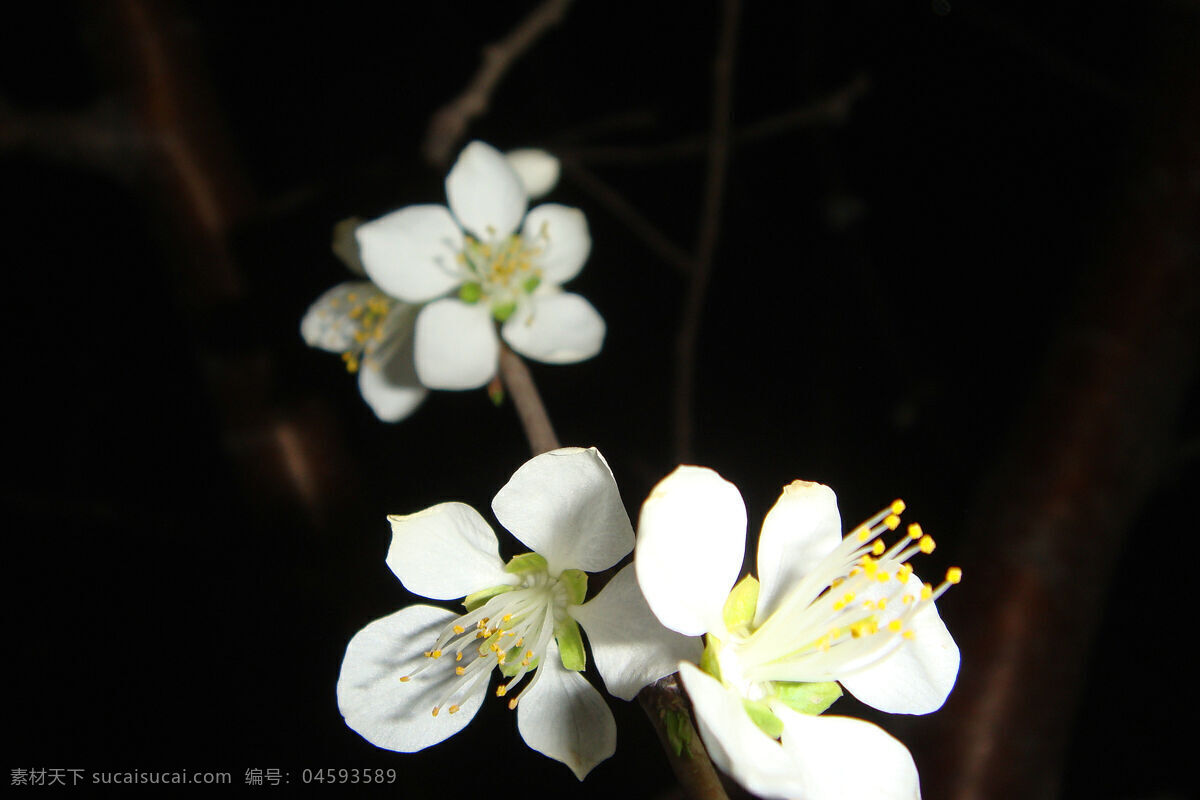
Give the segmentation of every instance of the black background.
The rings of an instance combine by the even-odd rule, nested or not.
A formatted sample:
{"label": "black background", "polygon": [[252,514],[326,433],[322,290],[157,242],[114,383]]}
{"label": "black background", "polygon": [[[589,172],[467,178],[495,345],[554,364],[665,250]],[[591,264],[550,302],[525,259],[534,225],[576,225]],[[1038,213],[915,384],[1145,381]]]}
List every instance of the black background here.
{"label": "black background", "polygon": [[[304,768],[396,768],[405,784],[391,794],[409,799],[491,790],[655,797],[673,781],[639,708],[613,700],[619,751],[578,788],[568,770],[525,748],[504,705],[490,701],[464,733],[418,756],[375,750],[342,724],[333,693],[344,645],[359,627],[412,601],[383,563],[390,533],[384,518],[455,498],[483,510],[528,452],[510,407],[493,408],[483,392],[434,393],[409,421],[378,423],[336,357],[305,348],[297,329],[308,303],[348,274],[328,250],[331,225],[348,215],[374,216],[408,203],[443,202],[442,172],[423,164],[417,149],[432,112],[460,91],[477,66],[480,46],[505,34],[534,3],[191,2],[169,6],[173,35],[188,43],[252,199],[231,226],[231,253],[242,291],[218,303],[197,298],[182,245],[152,198],[153,172],[62,157],[51,148],[0,138],[8,361],[5,507],[8,693],[6,768],[228,770],[282,768],[296,785]],[[743,490],[753,533],[783,484],[799,476],[833,485],[848,524],[899,496],[942,546],[926,569],[936,574],[963,545],[972,494],[1006,440],[1060,322],[1089,284],[1135,159],[1155,83],[1172,78],[1156,47],[1197,13],[1188,3],[745,2],[736,70],[734,127],[821,101],[861,76],[870,84],[843,124],[800,127],[733,149],[719,246],[698,349],[694,462],[715,468]],[[1064,772],[1064,797],[1183,797],[1191,785],[1179,706],[1194,673],[1181,648],[1193,625],[1186,550],[1196,483],[1196,403],[1182,417],[1175,459],[1130,534],[1089,663]],[[661,144],[704,133],[709,121],[717,4],[583,1],[509,72],[470,135],[502,147]],[[588,265],[570,287],[589,298],[609,322],[605,350],[585,365],[531,367],[563,443],[599,447],[612,465],[630,512],[674,465],[670,432],[674,345],[685,281],[567,175],[550,199],[585,209],[595,242]],[[31,4],[0,33],[0,94],[10,114],[84,114],[98,102],[129,109],[114,77],[108,23],[92,4]],[[694,246],[704,166],[698,156],[629,163],[584,162],[685,249]],[[272,453],[289,446],[314,470],[282,489]],[[948,611],[952,624],[971,625],[971,608]],[[261,414],[232,400],[253,395]],[[627,122],[601,134],[597,122]]]}

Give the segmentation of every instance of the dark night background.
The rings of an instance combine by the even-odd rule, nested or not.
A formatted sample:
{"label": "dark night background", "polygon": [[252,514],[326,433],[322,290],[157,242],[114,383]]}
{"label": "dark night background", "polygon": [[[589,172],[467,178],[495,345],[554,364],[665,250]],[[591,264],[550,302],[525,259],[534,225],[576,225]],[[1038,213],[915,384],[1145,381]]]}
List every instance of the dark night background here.
{"label": "dark night background", "polygon": [[[443,170],[421,160],[420,145],[433,112],[460,92],[479,65],[480,47],[508,33],[537,3],[122,2],[29,4],[0,30],[0,229],[7,247],[4,335],[10,351],[5,478],[8,699],[5,768],[209,770],[285,769],[295,787],[304,768],[396,768],[404,783],[389,794],[414,799],[526,785],[550,795],[662,797],[674,781],[639,708],[613,700],[619,750],[578,788],[569,770],[525,748],[504,705],[489,701],[465,732],[418,756],[372,748],[342,724],[333,693],[344,645],[359,627],[412,601],[385,565],[387,516],[457,499],[482,510],[529,452],[510,405],[494,409],[483,392],[434,393],[410,420],[378,423],[336,357],[304,347],[297,328],[308,303],[348,274],[328,248],[334,222],[443,199]],[[732,101],[734,131],[850,93],[844,115],[791,118],[732,147],[718,244],[698,345],[692,461],[716,469],[744,492],[753,534],[783,485],[798,476],[831,484],[849,526],[898,496],[941,546],[921,572],[962,564],[967,580],[939,603],[970,664],[972,643],[1012,632],[996,619],[1063,619],[1064,646],[1014,645],[1069,674],[1011,686],[1031,700],[995,735],[1039,772],[1024,795],[983,780],[980,797],[1185,798],[1194,787],[1188,759],[1194,664],[1180,649],[1194,625],[1189,567],[1171,552],[1191,531],[1200,452],[1191,315],[1139,306],[1155,350],[1103,330],[1153,278],[1138,242],[1159,237],[1184,271],[1168,296],[1194,311],[1197,227],[1170,216],[1195,210],[1196,171],[1188,205],[1156,213],[1155,188],[1184,182],[1197,144],[1176,161],[1179,119],[1196,120],[1200,5],[1184,0],[1109,3],[942,0],[743,2]],[[595,196],[594,174],[685,251],[695,247],[705,152],[674,146],[708,131],[720,3],[578,2],[508,73],[468,135],[502,147],[544,146],[569,166],[551,199],[584,209],[595,241],[588,265],[570,287],[590,299],[609,323],[605,350],[588,364],[531,367],[563,444],[597,445],[612,465],[633,519],[649,488],[677,464],[671,433],[674,350],[687,281]],[[1053,364],[1074,343],[1111,348],[1115,391],[1146,403],[1097,436],[1154,445],[1109,469],[1084,456],[1050,516],[989,528],[1029,499],[1016,476],[1037,476],[1022,441],[1067,453],[1041,397],[1073,402]],[[874,718],[914,748],[926,798],[949,797],[966,760],[942,758],[959,725],[981,724],[988,690],[925,719]],[[1021,587],[987,595],[990,569],[1018,574],[1031,559],[1057,577],[1040,606]],[[1116,528],[1093,542],[1072,510],[1113,502]],[[166,126],[196,152],[189,184],[158,136]],[[1104,397],[1066,417],[1081,423],[1122,402]],[[1059,720],[1065,739],[1040,751],[1040,731]],[[211,204],[181,201],[211,182]],[[870,715],[847,698],[834,711]]]}

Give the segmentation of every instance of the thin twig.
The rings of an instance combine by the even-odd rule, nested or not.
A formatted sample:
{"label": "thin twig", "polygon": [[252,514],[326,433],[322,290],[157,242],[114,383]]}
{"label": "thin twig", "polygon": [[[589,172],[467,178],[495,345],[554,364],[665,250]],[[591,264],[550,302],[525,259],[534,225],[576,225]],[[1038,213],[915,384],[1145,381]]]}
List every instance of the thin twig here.
{"label": "thin twig", "polygon": [[545,0],[504,38],[483,47],[481,65],[463,92],[433,114],[422,147],[423,156],[432,165],[445,166],[465,135],[469,123],[487,111],[492,94],[501,79],[515,62],[543,35],[562,20],[572,0]]}
{"label": "thin twig", "polygon": [[512,399],[534,456],[559,448],[560,444],[531,374],[521,358],[505,345],[501,345],[500,356],[500,371],[501,377]]}
{"label": "thin twig", "polygon": [[671,240],[630,203],[624,196],[577,161],[565,158],[562,163],[564,171],[582,188],[619,220],[656,255],[683,275],[689,274],[693,268],[693,259],[689,253]]}
{"label": "thin twig", "polygon": [[[855,104],[870,90],[871,80],[863,73],[827,96],[809,104],[772,115],[733,130],[731,139],[736,147],[751,144],[803,129],[821,126],[836,126],[846,122]],[[653,145],[586,145],[555,147],[555,153],[563,158],[594,165],[601,164],[632,164],[659,163],[701,156],[707,152],[710,140],[710,134],[695,134],[674,141]]]}
{"label": "thin twig", "polygon": [[688,461],[691,455],[696,349],[706,292],[711,274],[719,234],[722,202],[729,154],[732,109],[733,75],[741,0],[725,0],[722,6],[722,18],[720,38],[714,63],[712,120],[708,148],[707,173],[697,241],[695,262],[685,298],[681,323],[676,342],[676,366],[674,424],[674,450],[677,461]]}

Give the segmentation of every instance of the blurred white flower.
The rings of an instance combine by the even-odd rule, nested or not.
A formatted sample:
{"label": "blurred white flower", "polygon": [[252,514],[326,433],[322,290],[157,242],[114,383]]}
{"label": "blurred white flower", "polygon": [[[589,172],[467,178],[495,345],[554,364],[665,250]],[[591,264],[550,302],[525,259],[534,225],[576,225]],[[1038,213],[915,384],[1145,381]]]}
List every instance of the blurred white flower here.
{"label": "blurred white flower", "polygon": [[675,670],[679,659],[699,657],[698,640],[669,632],[654,617],[638,589],[631,564],[616,574],[598,595],[585,603],[588,573],[610,568],[633,548],[633,532],[609,467],[596,449],[567,448],[540,455],[523,465],[492,501],[495,517],[532,551],[502,562],[493,530],[471,506],[446,502],[412,515],[389,517],[394,535],[386,562],[409,591],[440,601],[464,597],[464,615],[428,605],[414,605],[371,623],[353,637],[346,651],[337,688],[338,703],[347,724],[376,746],[411,753],[442,741],[466,726],[486,698],[492,672],[500,671],[503,681],[494,692],[516,709],[519,732],[530,747],[568,765],[579,779],[615,751],[616,724],[602,697],[582,675],[587,656],[579,626],[586,632],[593,658],[609,692],[627,701],[643,686]]}
{"label": "blurred white flower", "polygon": [[428,390],[419,383],[414,369],[412,340],[418,307],[389,297],[369,281],[352,281],[340,284],[325,292],[308,310],[301,322],[301,335],[309,346],[341,354],[348,370],[358,374],[359,387],[364,399],[380,419],[389,422],[401,420],[411,414],[426,396]]}
{"label": "blurred white flower", "polygon": [[370,279],[387,294],[409,303],[427,303],[417,315],[414,338],[415,372],[424,386],[437,389],[469,389],[485,385],[496,373],[499,349],[496,324],[500,323],[500,336],[519,354],[548,363],[572,363],[590,358],[600,351],[606,330],[604,320],[584,297],[561,291],[561,285],[579,274],[592,244],[585,217],[579,210],[552,203],[540,205],[526,213],[528,192],[546,188],[549,172],[557,173],[557,161],[552,170],[545,159],[524,155],[515,159],[521,171],[490,145],[475,141],[463,150],[445,181],[449,205],[410,205],[357,228],[362,263]]}
{"label": "blurred white flower", "polygon": [[758,552],[759,581],[748,577],[735,586],[744,553],[747,514],[739,490],[710,469],[682,466],[657,485],[641,511],[635,562],[639,583],[651,608],[667,627],[687,635],[708,635],[701,667],[681,663],[680,673],[695,709],[700,730],[715,762],[752,792],[770,798],[919,798],[918,772],[906,748],[880,728],[860,720],[819,714],[841,695],[839,684],[868,705],[892,713],[925,714],[940,708],[956,680],[960,653],[937,613],[933,601],[962,576],[955,568],[937,589],[917,579],[907,558],[933,549],[934,541],[915,525],[889,549],[879,537],[898,528],[904,503],[897,501],[843,537],[835,494],[826,485],[797,481],[787,486],[763,523]]}

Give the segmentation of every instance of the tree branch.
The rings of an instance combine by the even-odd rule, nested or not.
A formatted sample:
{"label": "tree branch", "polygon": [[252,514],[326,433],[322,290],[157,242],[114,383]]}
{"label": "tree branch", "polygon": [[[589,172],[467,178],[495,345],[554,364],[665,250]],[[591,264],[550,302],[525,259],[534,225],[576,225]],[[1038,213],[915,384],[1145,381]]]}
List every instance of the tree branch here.
{"label": "tree branch", "polygon": [[485,46],[482,51],[482,63],[468,85],[458,96],[433,114],[422,147],[422,153],[427,161],[436,166],[445,166],[464,137],[469,123],[486,112],[490,103],[491,96],[499,82],[515,62],[543,35],[562,20],[572,0],[546,0],[503,39]]}

